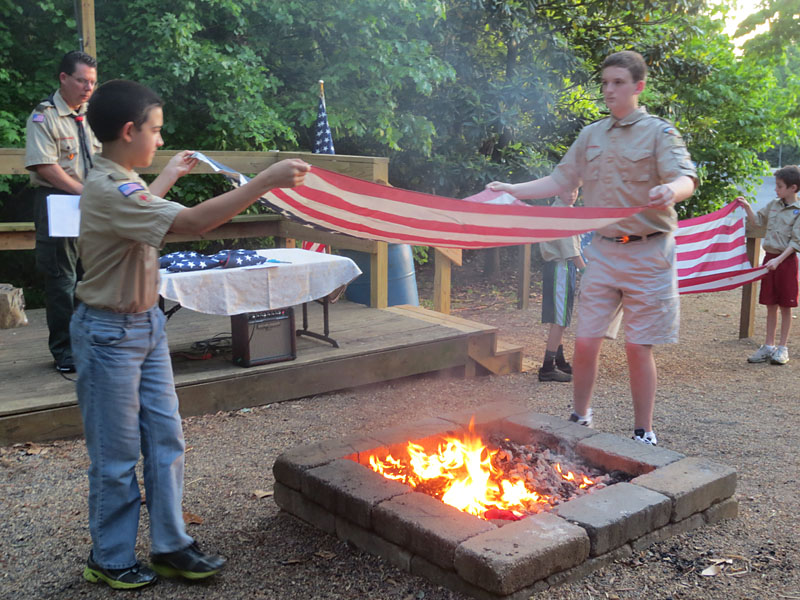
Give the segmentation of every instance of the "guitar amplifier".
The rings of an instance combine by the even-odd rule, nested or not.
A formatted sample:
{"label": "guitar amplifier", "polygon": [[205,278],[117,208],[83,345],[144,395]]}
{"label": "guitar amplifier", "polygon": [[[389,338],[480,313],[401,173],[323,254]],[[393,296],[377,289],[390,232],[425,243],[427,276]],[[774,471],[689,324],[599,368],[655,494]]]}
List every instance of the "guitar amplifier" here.
{"label": "guitar amplifier", "polygon": [[282,361],[292,360],[296,358],[295,323],[294,310],[290,307],[282,309],[242,314],[231,316],[231,324],[233,363],[244,367],[248,367]]}

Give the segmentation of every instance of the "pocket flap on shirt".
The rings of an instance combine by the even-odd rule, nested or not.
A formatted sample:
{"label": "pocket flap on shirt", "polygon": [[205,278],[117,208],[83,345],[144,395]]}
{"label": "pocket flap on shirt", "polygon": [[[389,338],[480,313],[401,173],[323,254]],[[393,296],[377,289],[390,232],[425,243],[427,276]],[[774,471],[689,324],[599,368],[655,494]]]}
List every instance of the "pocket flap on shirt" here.
{"label": "pocket flap on shirt", "polygon": [[647,158],[652,155],[652,150],[645,148],[630,148],[623,151],[622,154],[625,158],[631,161],[636,162]]}

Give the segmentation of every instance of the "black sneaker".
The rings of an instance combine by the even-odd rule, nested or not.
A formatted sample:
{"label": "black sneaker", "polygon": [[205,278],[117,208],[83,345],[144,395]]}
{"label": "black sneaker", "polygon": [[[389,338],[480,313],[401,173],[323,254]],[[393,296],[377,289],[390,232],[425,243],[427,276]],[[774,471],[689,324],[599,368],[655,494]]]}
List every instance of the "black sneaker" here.
{"label": "black sneaker", "polygon": [[572,375],[564,372],[561,370],[554,368],[547,370],[540,368],[538,372],[538,378],[540,382],[570,382],[572,379]]}
{"label": "black sneaker", "polygon": [[71,357],[55,361],[55,368],[58,372],[65,373],[75,373],[76,370],[73,359]]}
{"label": "black sneaker", "polygon": [[216,574],[226,563],[226,559],[222,556],[203,553],[195,543],[184,549],[169,553],[151,555],[151,566],[158,574],[167,577],[181,576],[188,579],[202,579]]}
{"label": "black sneaker", "polygon": [[557,369],[563,372],[571,375],[573,372],[572,367],[570,363],[566,361],[564,361],[560,363],[556,361],[555,365]]}
{"label": "black sneaker", "polygon": [[93,559],[91,552],[86,566],[83,572],[83,576],[86,581],[93,583],[103,581],[112,588],[117,589],[133,589],[143,587],[152,584],[157,581],[157,576],[155,572],[149,568],[141,565],[137,562],[134,566],[126,569],[105,569],[96,564]]}

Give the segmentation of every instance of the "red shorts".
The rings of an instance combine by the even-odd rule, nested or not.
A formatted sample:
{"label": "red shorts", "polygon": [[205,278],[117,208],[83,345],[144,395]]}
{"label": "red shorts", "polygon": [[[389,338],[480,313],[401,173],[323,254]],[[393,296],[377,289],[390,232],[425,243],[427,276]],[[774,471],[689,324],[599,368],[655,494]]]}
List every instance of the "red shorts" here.
{"label": "red shorts", "polygon": [[[784,307],[798,307],[798,259],[797,254],[793,253],[788,257],[773,271],[769,271],[761,281],[759,297],[759,303],[765,305],[778,305]],[[779,255],[766,252],[763,264]]]}

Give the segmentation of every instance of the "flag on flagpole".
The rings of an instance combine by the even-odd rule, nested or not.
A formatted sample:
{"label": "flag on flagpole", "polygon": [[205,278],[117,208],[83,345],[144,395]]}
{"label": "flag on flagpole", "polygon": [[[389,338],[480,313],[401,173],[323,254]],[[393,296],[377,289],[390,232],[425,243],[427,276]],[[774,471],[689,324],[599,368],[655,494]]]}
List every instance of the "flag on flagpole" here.
{"label": "flag on flagpole", "polygon": [[[324,82],[320,79],[320,96],[318,105],[317,118],[315,123],[314,142],[313,153],[335,154],[331,131],[328,121],[324,93]],[[302,241],[302,249],[307,250],[324,253],[328,251],[327,245],[319,243],[307,241]]]}

